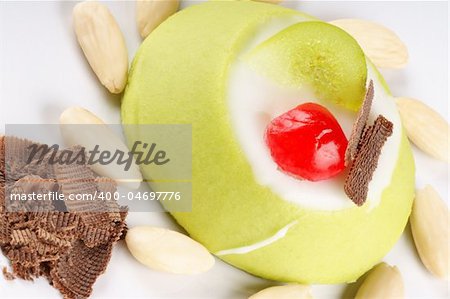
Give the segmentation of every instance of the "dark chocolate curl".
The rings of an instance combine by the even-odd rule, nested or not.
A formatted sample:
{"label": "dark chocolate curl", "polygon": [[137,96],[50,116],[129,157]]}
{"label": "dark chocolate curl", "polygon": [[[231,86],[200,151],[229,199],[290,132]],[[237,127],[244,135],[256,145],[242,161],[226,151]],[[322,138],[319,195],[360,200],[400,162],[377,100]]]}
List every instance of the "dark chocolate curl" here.
{"label": "dark chocolate curl", "polygon": [[393,128],[393,123],[380,115],[372,126],[368,127],[364,133],[360,143],[358,151],[346,179],[344,190],[349,197],[356,205],[361,206],[364,204],[367,198],[369,184],[378,165],[378,160],[382,149],[388,137],[392,136]]}

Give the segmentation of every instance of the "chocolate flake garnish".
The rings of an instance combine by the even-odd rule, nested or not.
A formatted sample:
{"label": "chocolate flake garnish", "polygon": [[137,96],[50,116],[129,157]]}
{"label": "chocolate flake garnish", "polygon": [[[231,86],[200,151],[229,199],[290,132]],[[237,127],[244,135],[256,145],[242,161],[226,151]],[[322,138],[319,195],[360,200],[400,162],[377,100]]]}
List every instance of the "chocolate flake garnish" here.
{"label": "chocolate flake garnish", "polygon": [[[49,192],[54,191],[58,189],[58,185],[54,179],[44,179],[38,176],[34,175],[27,175],[14,182],[10,181],[7,194],[15,193],[18,194],[29,194],[34,192],[36,194],[45,194]],[[8,209],[11,210],[31,212],[47,211],[54,210],[52,202],[47,200],[48,201],[37,201],[15,202],[8,202]]]}
{"label": "chocolate flake garnish", "polygon": [[11,240],[10,244],[15,247],[18,246],[22,246],[29,245],[33,242],[36,241],[36,237],[34,233],[30,229],[26,228],[27,229],[19,230],[12,230],[11,235]]}
{"label": "chocolate flake garnish", "polygon": [[53,280],[54,285],[62,292],[64,296],[69,298],[88,297],[92,291],[92,287],[99,275],[100,275],[105,271],[111,257],[112,243],[102,245],[92,248],[87,247],[82,241],[77,241],[68,255],[66,255],[59,260],[55,268],[52,269],[50,273]]}
{"label": "chocolate flake garnish", "polygon": [[[4,136],[0,136],[0,213],[3,213],[4,209],[5,199],[5,147]],[[1,233],[1,225],[0,227],[0,235]],[[0,237],[1,239],[1,234]]]}
{"label": "chocolate flake garnish", "polygon": [[[18,138],[0,136],[0,249],[10,261],[12,273],[3,268],[3,274],[6,279],[19,278],[29,280],[42,276],[46,277],[52,285],[60,291],[65,298],[84,298],[89,297],[96,279],[105,271],[111,256],[112,246],[126,233],[126,222],[127,208],[118,206],[115,201],[64,201],[62,204],[67,212],[56,209],[57,203],[50,201],[41,201],[44,203],[11,203],[8,197],[13,190],[28,194],[32,192],[45,194],[51,191],[60,191],[66,196],[70,194],[93,194],[97,192],[116,192],[116,184],[112,179],[96,177],[86,165],[51,165],[45,161],[50,157],[45,156],[41,164],[34,160],[28,164],[29,146],[38,143]],[[82,149],[76,146],[73,151]],[[8,202],[8,212],[5,203]]]}
{"label": "chocolate flake garnish", "polygon": [[0,217],[0,246],[2,246],[8,243],[9,243],[10,237],[10,228],[8,222],[4,217]]}
{"label": "chocolate flake garnish", "polygon": [[6,267],[3,267],[2,272],[5,279],[5,280],[9,280],[10,281],[15,279],[15,276],[11,273],[8,271]]}
{"label": "chocolate flake garnish", "polygon": [[[71,194],[94,194],[96,190],[96,186],[94,177],[94,173],[85,165],[76,163],[71,165],[61,164],[55,164],[54,167],[55,174],[57,178],[60,183],[62,192],[65,196],[69,196]],[[71,207],[71,205],[84,204],[86,201],[67,201],[66,205],[69,211],[75,211],[77,207]],[[80,151],[84,151],[84,148],[78,147],[73,147],[69,150],[75,154]],[[86,204],[90,207],[90,202]]]}
{"label": "chocolate flake garnish", "polygon": [[359,145],[363,134],[367,124],[373,100],[374,96],[374,87],[373,82],[374,81],[370,80],[363,103],[358,113],[356,121],[353,126],[351,134],[349,139],[348,146],[345,153],[345,165],[348,166],[355,158],[357,154]]}
{"label": "chocolate flake garnish", "polygon": [[55,246],[60,247],[67,247],[67,248],[71,246],[71,242],[65,238],[64,237],[66,236],[59,237],[56,233],[52,233],[48,231],[38,227],[37,232],[37,239],[41,242],[46,244]]}
{"label": "chocolate flake garnish", "polygon": [[392,135],[393,129],[393,124],[381,115],[376,119],[374,124],[366,129],[361,140],[357,153],[345,182],[344,190],[351,200],[358,206],[362,206],[366,200],[368,192],[368,186],[378,165],[378,160],[383,146],[388,138]]}

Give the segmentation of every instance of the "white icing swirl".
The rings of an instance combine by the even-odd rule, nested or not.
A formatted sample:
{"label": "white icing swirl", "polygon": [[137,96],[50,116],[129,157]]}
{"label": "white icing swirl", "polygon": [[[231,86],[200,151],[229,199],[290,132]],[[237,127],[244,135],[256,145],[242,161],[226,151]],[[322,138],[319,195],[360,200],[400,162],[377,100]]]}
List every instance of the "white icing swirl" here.
{"label": "white icing swirl", "polygon": [[262,248],[272,244],[281,239],[285,237],[290,228],[292,227],[298,223],[298,221],[293,221],[282,228],[278,231],[272,236],[266,239],[251,245],[235,248],[223,250],[216,252],[215,255],[220,256],[234,254],[245,254]]}

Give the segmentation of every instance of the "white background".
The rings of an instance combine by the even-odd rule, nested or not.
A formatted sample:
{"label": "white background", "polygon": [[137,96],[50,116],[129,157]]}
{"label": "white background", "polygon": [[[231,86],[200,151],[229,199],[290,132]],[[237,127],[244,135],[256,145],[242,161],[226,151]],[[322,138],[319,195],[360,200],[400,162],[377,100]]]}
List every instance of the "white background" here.
{"label": "white background", "polygon": [[[119,111],[120,97],[110,95],[97,81],[77,45],[72,26],[71,13],[74,2],[2,2],[0,4],[0,133],[4,132],[4,125],[8,123],[27,123],[32,124],[57,123],[59,115],[65,108],[75,105],[83,106],[97,114],[109,123],[120,123]],[[339,18],[362,18],[377,21],[394,30],[408,46],[411,62],[405,69],[393,71],[382,71],[395,95],[415,97],[424,101],[448,119],[448,2],[305,2],[289,1],[283,5],[301,10],[328,21]],[[93,297],[197,298],[245,298],[257,291],[274,283],[251,276],[218,260],[216,266],[208,273],[191,277],[158,273],[143,267],[132,258],[123,243],[115,248],[111,262],[105,274],[100,277],[94,288]],[[399,267],[405,281],[407,298],[449,298],[448,284],[433,277],[425,270],[416,253],[408,226],[403,236],[384,260]],[[446,201],[448,197],[448,168],[446,164],[429,158],[415,149],[417,169],[417,188],[429,183],[433,185]],[[0,277],[0,298],[33,297],[58,298],[59,294],[43,279],[38,279],[34,283],[18,280],[7,282]],[[135,27],[135,5],[133,1],[107,2],[124,33],[128,47],[131,60],[141,41]],[[148,224],[167,227],[179,230],[168,215],[161,213],[132,213],[128,218],[129,226]],[[316,298],[349,298],[353,296],[358,283],[350,285],[326,286],[313,286],[313,293]],[[0,267],[7,265],[7,261],[0,253]]]}

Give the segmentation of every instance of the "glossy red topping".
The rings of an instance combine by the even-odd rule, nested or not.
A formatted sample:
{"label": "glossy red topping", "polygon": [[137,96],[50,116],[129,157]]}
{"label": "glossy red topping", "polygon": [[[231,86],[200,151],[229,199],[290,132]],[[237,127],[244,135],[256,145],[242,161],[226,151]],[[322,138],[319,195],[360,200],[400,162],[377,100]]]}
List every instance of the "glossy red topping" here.
{"label": "glossy red topping", "polygon": [[312,181],[316,181],[328,179],[338,174],[345,168],[344,163],[345,151],[348,145],[348,141],[339,124],[332,114],[324,107],[318,104],[312,103],[305,103],[273,119],[266,128],[265,139],[273,159],[277,164],[281,170],[295,177]]}

